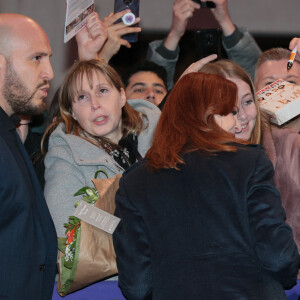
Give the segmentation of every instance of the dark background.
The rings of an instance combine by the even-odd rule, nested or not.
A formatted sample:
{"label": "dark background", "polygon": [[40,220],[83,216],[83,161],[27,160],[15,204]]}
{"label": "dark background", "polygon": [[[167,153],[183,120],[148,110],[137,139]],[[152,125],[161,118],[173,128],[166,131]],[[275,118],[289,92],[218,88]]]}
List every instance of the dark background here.
{"label": "dark background", "polygon": [[[199,59],[210,54],[216,53],[221,58],[227,58],[226,54],[221,43],[221,30],[215,29],[204,29],[200,31],[186,32],[179,43],[180,49],[179,58],[176,69],[175,81],[180,75],[190,64]],[[139,38],[137,43],[133,43],[131,48],[129,49],[122,47],[117,55],[116,55],[111,59],[110,64],[120,72],[122,73],[124,69],[128,68],[135,62],[139,60],[145,59],[149,42],[156,40],[165,38],[168,32],[158,33],[144,32],[139,34]],[[289,42],[295,36],[287,36],[259,35],[253,34],[253,36],[262,50],[263,51],[273,47],[279,47],[288,48]]]}

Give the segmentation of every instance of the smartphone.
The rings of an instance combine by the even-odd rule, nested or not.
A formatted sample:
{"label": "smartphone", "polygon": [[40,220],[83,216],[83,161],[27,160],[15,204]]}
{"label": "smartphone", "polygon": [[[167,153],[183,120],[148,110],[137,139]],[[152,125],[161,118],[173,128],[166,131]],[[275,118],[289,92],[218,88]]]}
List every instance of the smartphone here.
{"label": "smartphone", "polygon": [[220,28],[215,28],[213,29],[207,29],[199,30],[192,32],[194,39],[194,43],[196,54],[196,60],[198,60],[207,56],[211,54],[217,54],[219,59],[223,58],[222,45],[222,32]]}
{"label": "smartphone", "polygon": [[216,7],[215,3],[211,1],[203,2],[199,0],[192,0],[195,2],[200,4],[201,8],[214,8]]}
{"label": "smartphone", "polygon": [[[114,13],[115,13],[128,9],[130,9],[133,14],[134,14],[136,18],[139,17],[139,8],[140,0],[115,0],[114,5]],[[123,35],[122,38],[125,39],[131,43],[134,42],[136,42],[138,38],[138,33],[128,33],[130,34]],[[116,22],[122,22],[122,19],[120,19]],[[138,25],[134,25],[132,26],[136,26]]]}

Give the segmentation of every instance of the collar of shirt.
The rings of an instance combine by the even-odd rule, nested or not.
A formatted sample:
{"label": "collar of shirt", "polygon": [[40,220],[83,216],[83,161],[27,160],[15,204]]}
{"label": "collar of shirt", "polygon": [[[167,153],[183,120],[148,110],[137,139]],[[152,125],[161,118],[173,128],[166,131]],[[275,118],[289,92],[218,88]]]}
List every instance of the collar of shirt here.
{"label": "collar of shirt", "polygon": [[1,106],[0,107],[0,118],[1,126],[9,131],[15,130],[16,125],[15,123],[16,121],[15,117],[12,118],[8,116],[4,110],[3,110]]}

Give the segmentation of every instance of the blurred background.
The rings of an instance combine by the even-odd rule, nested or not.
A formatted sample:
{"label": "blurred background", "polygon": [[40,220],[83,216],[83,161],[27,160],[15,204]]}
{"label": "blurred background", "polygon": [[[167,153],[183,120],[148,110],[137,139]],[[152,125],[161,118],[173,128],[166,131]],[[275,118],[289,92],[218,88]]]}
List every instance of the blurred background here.
{"label": "blurred background", "polygon": [[[300,36],[300,0],[294,0],[228,0],[230,16],[234,23],[240,27],[247,27],[263,50],[276,46],[287,47],[291,37]],[[77,57],[76,45],[74,39],[65,44],[63,42],[63,32],[64,28],[66,4],[65,0],[0,0],[0,12],[5,13],[9,12],[20,13],[31,17],[41,25],[49,36],[53,54],[52,61],[55,76],[49,96],[49,101],[62,81],[65,73]],[[142,31],[137,42],[133,44],[131,49],[122,48],[116,56],[111,60],[111,64],[118,70],[128,67],[136,60],[145,58],[148,44],[152,40],[164,38],[171,26],[173,0],[140,0],[140,13]],[[209,9],[203,9],[199,18],[199,30],[187,32],[180,42],[180,57],[177,65],[176,78],[191,62],[204,55],[209,54],[218,46],[220,54],[226,56],[222,51],[219,39],[221,32],[217,30],[218,25],[214,19]],[[95,0],[96,10],[102,19],[114,10],[114,0]],[[206,40],[211,40],[212,48]]]}

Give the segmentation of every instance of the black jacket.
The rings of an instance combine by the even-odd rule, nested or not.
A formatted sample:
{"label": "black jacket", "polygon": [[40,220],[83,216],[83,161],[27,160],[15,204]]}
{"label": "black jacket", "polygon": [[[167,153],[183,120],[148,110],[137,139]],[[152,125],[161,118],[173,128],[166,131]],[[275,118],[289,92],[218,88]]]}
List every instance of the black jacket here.
{"label": "black jacket", "polygon": [[217,156],[210,156],[193,152],[183,156],[186,164],[181,166],[180,171],[169,169],[153,172],[146,168],[145,160],[124,173],[116,199],[116,215],[122,217],[114,235],[114,242],[119,273],[119,286],[126,297],[131,300],[142,299],[170,299],[229,300],[258,299],[265,300],[286,299],[283,287],[289,287],[295,283],[299,262],[298,250],[294,242],[291,228],[284,222],[285,214],[281,204],[280,196],[273,183],[273,167],[260,146],[238,146],[238,152],[223,152]]}
{"label": "black jacket", "polygon": [[22,299],[27,300],[51,299],[53,290],[56,269],[57,243],[56,232],[41,189],[31,162],[25,149],[15,130],[14,124],[0,106],[0,228],[0,299]]}

